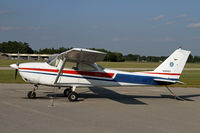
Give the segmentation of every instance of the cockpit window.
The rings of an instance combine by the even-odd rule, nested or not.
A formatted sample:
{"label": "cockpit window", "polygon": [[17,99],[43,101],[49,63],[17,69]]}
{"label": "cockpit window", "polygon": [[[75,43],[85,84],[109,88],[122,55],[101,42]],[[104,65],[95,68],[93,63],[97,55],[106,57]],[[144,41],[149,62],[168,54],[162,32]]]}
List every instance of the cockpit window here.
{"label": "cockpit window", "polygon": [[66,61],[64,68],[71,69],[78,70],[77,64],[78,66],[77,62],[72,62]]}
{"label": "cockpit window", "polygon": [[80,71],[97,71],[98,70],[93,64],[79,63],[78,68]]}

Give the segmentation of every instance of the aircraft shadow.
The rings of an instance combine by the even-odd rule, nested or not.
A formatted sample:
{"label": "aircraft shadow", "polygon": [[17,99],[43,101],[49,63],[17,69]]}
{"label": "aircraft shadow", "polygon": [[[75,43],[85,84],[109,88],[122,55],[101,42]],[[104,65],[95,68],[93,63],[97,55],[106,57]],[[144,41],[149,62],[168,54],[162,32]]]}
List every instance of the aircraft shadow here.
{"label": "aircraft shadow", "polygon": [[[94,88],[90,87],[89,89],[95,94],[97,95],[86,94],[82,94],[81,93],[82,97],[89,98],[106,98],[125,104],[147,104],[143,102],[136,99],[137,98],[147,98],[152,99],[150,98],[154,99],[158,98],[158,99],[162,98],[175,99],[171,94],[167,95],[162,95],[162,94],[159,96],[152,96],[136,95],[130,95],[120,94],[112,90],[111,90],[104,88]],[[180,99],[178,98],[175,100],[186,101],[196,101],[189,98],[195,97],[199,97],[200,95],[200,94],[194,94],[192,95],[179,95],[177,96],[181,98]]]}
{"label": "aircraft shadow", "polygon": [[136,99],[133,97],[128,95],[120,94],[114,91],[104,88],[95,88],[91,87],[89,88],[93,93],[94,94],[89,93],[91,94],[87,93],[80,93],[79,96],[81,98],[86,98],[84,99],[91,98],[107,98],[120,103],[127,104],[132,104],[145,105],[148,103],[145,103]]}
{"label": "aircraft shadow", "polygon": [[[147,105],[147,103],[145,103],[139,100],[137,100],[137,98],[152,99],[158,99],[163,98],[174,99],[174,96],[170,95],[172,94],[166,95],[161,94],[160,96],[156,96],[132,95],[127,95],[118,93],[112,90],[110,90],[106,88],[98,88],[90,87],[89,89],[90,91],[87,91],[79,93],[79,98],[78,102],[80,101],[84,101],[85,99],[92,98],[107,98],[114,101],[125,104],[130,104],[143,105]],[[47,95],[43,97],[37,97],[34,99],[48,99],[52,97],[55,97],[56,99],[60,98],[64,98],[68,99],[61,93],[47,92],[42,92]],[[182,100],[189,101],[196,101],[189,98],[195,97],[199,97],[200,95],[200,94],[194,94],[192,95],[177,95],[182,99],[175,99],[178,100],[184,101]],[[92,93],[87,93],[91,91],[94,92]],[[24,98],[27,99],[29,98]]]}

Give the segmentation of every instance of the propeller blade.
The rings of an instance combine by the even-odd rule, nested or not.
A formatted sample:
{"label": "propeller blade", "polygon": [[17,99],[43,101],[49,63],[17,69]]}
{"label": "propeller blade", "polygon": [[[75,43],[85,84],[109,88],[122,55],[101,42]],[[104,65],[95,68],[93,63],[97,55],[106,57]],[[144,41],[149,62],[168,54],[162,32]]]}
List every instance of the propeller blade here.
{"label": "propeller blade", "polygon": [[19,66],[19,52],[18,50],[17,62],[16,60],[16,65]]}
{"label": "propeller blade", "polygon": [[18,54],[16,63],[17,69],[15,69],[15,80],[16,80],[18,72],[19,64],[19,52],[18,50]]}
{"label": "propeller blade", "polygon": [[16,81],[18,70],[18,69],[15,69],[15,79]]}

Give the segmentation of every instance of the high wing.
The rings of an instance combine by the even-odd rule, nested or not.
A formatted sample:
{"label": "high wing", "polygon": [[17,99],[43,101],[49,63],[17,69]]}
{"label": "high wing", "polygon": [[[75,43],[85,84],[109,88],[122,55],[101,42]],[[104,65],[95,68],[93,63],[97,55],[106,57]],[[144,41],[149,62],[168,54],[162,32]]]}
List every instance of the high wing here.
{"label": "high wing", "polygon": [[62,53],[57,56],[57,59],[62,59],[62,61],[65,57],[66,61],[84,62],[93,63],[95,62],[102,61],[106,55],[106,53],[92,50],[85,49],[79,48],[73,48],[73,49],[66,51]]}

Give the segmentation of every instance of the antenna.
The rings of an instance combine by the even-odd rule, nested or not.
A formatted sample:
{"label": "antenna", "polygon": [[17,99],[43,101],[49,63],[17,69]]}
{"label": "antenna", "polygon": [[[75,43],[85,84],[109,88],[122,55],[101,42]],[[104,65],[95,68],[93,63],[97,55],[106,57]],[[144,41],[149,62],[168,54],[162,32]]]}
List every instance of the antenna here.
{"label": "antenna", "polygon": [[179,42],[179,47],[177,48],[182,49],[181,42]]}

